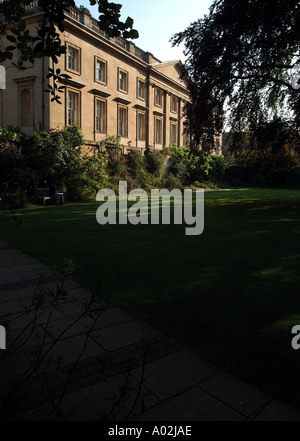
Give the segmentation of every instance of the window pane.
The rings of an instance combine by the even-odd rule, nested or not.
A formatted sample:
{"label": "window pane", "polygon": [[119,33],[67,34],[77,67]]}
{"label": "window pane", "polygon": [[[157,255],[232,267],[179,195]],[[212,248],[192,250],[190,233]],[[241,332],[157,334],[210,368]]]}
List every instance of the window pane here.
{"label": "window pane", "polygon": [[162,97],[161,92],[159,89],[156,89],[155,94],[155,104],[159,106],[161,106],[162,101]]}
{"label": "window pane", "polygon": [[140,140],[144,140],[144,130],[145,118],[143,114],[138,114],[138,139]]}
{"label": "window pane", "polygon": [[171,99],[171,110],[174,112],[178,111],[177,110],[177,101],[176,97],[172,96]]}
{"label": "window pane", "polygon": [[77,94],[72,92],[69,92],[68,97],[68,125],[78,124],[77,123]]}
{"label": "window pane", "polygon": [[160,144],[161,142],[161,120],[159,120],[157,119],[155,123],[155,142]]}
{"label": "window pane", "polygon": [[139,80],[138,83],[138,96],[139,98],[143,98],[143,100],[145,95],[144,92],[144,82],[143,82]]}
{"label": "window pane", "polygon": [[127,110],[123,108],[120,108],[119,111],[119,126],[118,135],[126,137],[127,135]]}
{"label": "window pane", "polygon": [[119,89],[122,90],[127,91],[127,74],[123,72],[120,72],[119,75]]}
{"label": "window pane", "polygon": [[105,112],[104,110],[105,106],[104,102],[98,101],[97,100],[96,115],[96,130],[99,132],[103,133],[105,132],[104,127],[105,129],[104,121],[105,123]]}
{"label": "window pane", "polygon": [[105,64],[103,62],[97,61],[97,70],[96,77],[98,81],[100,81],[104,82],[105,80]]}
{"label": "window pane", "polygon": [[176,144],[177,140],[176,137],[177,139],[177,125],[175,124],[171,124],[171,132],[170,136],[171,138],[170,140],[172,144]]}
{"label": "window pane", "polygon": [[68,65],[69,69],[71,69],[77,71],[78,69],[78,52],[76,49],[72,48],[68,48]]}

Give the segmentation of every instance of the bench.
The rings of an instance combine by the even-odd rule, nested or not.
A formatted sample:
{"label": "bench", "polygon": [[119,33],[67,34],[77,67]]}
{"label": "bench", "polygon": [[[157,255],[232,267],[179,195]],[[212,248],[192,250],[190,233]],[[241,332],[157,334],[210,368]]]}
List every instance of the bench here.
{"label": "bench", "polygon": [[53,196],[50,196],[50,188],[38,188],[37,191],[37,198],[38,200],[42,200],[44,207],[45,205],[47,200],[51,199],[55,199],[54,198]]}
{"label": "bench", "polygon": [[[50,188],[48,187],[44,188],[38,188],[37,191],[37,198],[38,200],[42,200],[43,205],[45,206],[47,200],[51,200],[56,202],[56,196],[55,194],[51,196],[50,195]],[[65,203],[65,193],[63,193],[63,203]]]}

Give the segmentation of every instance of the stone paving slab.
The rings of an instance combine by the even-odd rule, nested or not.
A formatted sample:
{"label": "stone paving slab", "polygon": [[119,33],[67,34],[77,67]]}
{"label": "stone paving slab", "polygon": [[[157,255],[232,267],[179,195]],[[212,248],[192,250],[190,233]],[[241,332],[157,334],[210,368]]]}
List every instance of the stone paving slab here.
{"label": "stone paving slab", "polygon": [[[30,306],[37,287],[37,278],[40,271],[48,274],[39,288],[49,293],[56,288],[47,267],[36,259],[0,240],[0,319],[7,327],[7,348],[19,336],[16,346],[18,351],[11,355],[6,351],[0,351],[0,385],[2,391],[12,387],[11,383],[33,367],[41,344],[44,340],[41,354],[45,355],[40,368],[23,383],[15,397],[15,413],[11,414],[11,419],[34,420],[102,420],[104,415],[111,420],[121,420],[130,413],[130,421],[300,421],[299,408],[288,405],[204,361],[155,329],[102,299],[97,299],[90,312],[73,325],[91,297],[91,293],[74,281],[66,281],[68,293],[60,298],[49,323],[49,310],[45,305],[36,322],[33,310],[25,315],[20,313]],[[110,413],[113,400],[122,402],[121,409],[116,408]],[[53,404],[57,405],[62,393],[64,397],[58,414]],[[128,385],[130,390],[122,395]],[[32,320],[36,325],[32,331]]]}
{"label": "stone paving slab", "polygon": [[300,409],[281,402],[277,400],[273,400],[253,419],[256,421],[295,421],[300,422]]}
{"label": "stone paving slab", "polygon": [[135,421],[138,419],[140,421],[218,421],[242,421],[246,418],[233,409],[196,387],[179,395],[160,405],[154,407],[153,409],[146,411],[144,415],[140,414],[129,419]]}
{"label": "stone paving slab", "polygon": [[159,335],[158,331],[146,324],[138,320],[127,321],[125,327],[122,323],[105,328],[98,331],[94,331],[92,334],[93,339],[99,344],[107,350],[111,351],[151,337]]}
{"label": "stone paving slab", "polygon": [[268,404],[272,397],[271,395],[264,393],[257,388],[244,382],[239,380],[231,375],[222,372],[212,378],[204,382],[200,385],[201,389],[207,392],[211,395],[219,398],[225,403],[246,416],[250,416],[258,409]]}
{"label": "stone paving slab", "polygon": [[[118,406],[117,402],[126,381],[126,375],[121,374],[108,379],[105,381],[100,381],[94,386],[92,385],[65,396],[60,407],[64,418],[73,421],[99,421],[107,419],[110,411],[120,422],[125,419],[129,412],[141,412],[143,407],[142,398],[144,394],[144,390],[141,391],[141,396],[135,404],[137,392],[139,385],[131,380],[130,380],[126,389],[127,397],[126,401],[123,406]],[[79,403],[82,406],[78,407]]]}
{"label": "stone paving slab", "polygon": [[[181,393],[212,377],[216,376],[220,371],[218,368],[202,360],[188,351],[178,347],[179,350],[172,354],[165,356],[147,364],[146,378],[144,384],[150,393],[162,400],[168,399],[174,395],[174,389],[177,393]],[[140,375],[140,370],[136,375]],[[166,376],[166,371],[169,374]]]}

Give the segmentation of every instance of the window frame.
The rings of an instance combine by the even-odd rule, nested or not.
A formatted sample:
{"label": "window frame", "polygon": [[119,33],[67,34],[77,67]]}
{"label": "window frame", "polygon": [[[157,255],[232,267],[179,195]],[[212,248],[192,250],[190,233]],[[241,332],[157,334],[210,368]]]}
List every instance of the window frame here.
{"label": "window frame", "polygon": [[[122,137],[123,138],[128,138],[128,107],[123,105],[118,105],[118,111],[117,126],[118,124],[117,131],[118,135]],[[121,110],[124,111],[125,111],[125,122],[123,123],[124,125],[124,132],[120,133],[120,114]]]}
{"label": "window frame", "polygon": [[[106,134],[107,132],[107,101],[103,99],[96,97],[95,100],[95,132],[98,133]],[[98,118],[100,118],[101,117],[97,115],[98,109],[98,103],[101,103],[103,106],[103,117],[102,115],[103,120],[102,125],[103,123],[103,130],[99,130],[97,127],[98,123]]]}
{"label": "window frame", "polygon": [[[178,112],[178,99],[175,95],[171,95],[170,100],[170,111],[173,113],[177,114]],[[172,106],[172,103],[175,103],[175,110]]]}
{"label": "window frame", "polygon": [[[96,82],[103,85],[107,85],[107,61],[101,58],[102,57],[95,56],[95,82]],[[104,80],[101,80],[97,78],[97,74],[98,70],[97,68],[98,66],[98,62],[102,63],[104,66]]]}
{"label": "window frame", "polygon": [[[66,91],[66,126],[71,127],[69,126],[75,125],[79,125],[77,126],[81,127],[81,93],[78,91],[73,89],[67,88]],[[69,123],[69,94],[72,94],[76,96],[76,122]]]}
{"label": "window frame", "polygon": [[[141,111],[138,111],[137,114],[137,140],[140,141],[145,141],[146,139],[146,113]],[[140,135],[140,131],[139,118],[142,117],[141,133]]]}
{"label": "window frame", "polygon": [[[137,98],[143,101],[147,100],[146,99],[146,82],[145,80],[141,78],[137,78]],[[140,96],[139,93],[139,83],[142,83],[143,85],[143,96]]]}
{"label": "window frame", "polygon": [[[178,142],[178,124],[177,122],[171,121],[170,124],[170,144],[177,144]],[[173,135],[172,130],[174,127],[175,129],[175,141],[173,141],[172,136]]]}
{"label": "window frame", "polygon": [[[123,93],[124,93],[128,94],[129,90],[129,73],[125,70],[121,68],[118,68],[118,72],[117,83],[118,88],[117,90]],[[120,83],[120,76],[121,74],[125,74],[125,89],[121,88]]]}
{"label": "window frame", "polygon": [[[154,94],[154,105],[157,107],[162,108],[163,102],[163,90],[158,87],[155,87]],[[159,102],[158,104],[156,99],[157,97],[157,92],[159,92],[159,97],[160,97]]]}
{"label": "window frame", "polygon": [[[77,46],[72,43],[67,42],[66,45],[67,46],[66,57],[65,70],[77,75],[81,75],[81,64],[82,66],[81,59],[81,48]],[[77,60],[78,64],[77,69],[73,69],[69,67],[69,49],[72,49],[76,51],[78,55],[78,59]]]}
{"label": "window frame", "polygon": [[[162,122],[162,118],[158,117],[155,117],[154,122],[154,143],[157,144],[162,145],[163,141],[162,140],[162,129],[163,127]],[[158,121],[160,126],[159,129],[159,140],[157,140],[157,125]]]}

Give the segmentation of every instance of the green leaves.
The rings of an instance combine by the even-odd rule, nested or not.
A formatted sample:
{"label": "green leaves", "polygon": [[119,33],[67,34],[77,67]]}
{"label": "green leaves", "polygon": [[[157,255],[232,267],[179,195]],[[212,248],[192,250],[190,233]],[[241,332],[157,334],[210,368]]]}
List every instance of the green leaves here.
{"label": "green leaves", "polygon": [[227,122],[234,130],[249,130],[261,121],[275,118],[278,113],[285,109],[290,122],[300,129],[300,111],[299,94],[295,93],[286,74],[293,65],[300,63],[300,38],[295,31],[300,25],[300,10],[295,3],[278,0],[214,0],[209,14],[191,25],[183,32],[173,36],[173,45],[184,43],[187,60],[185,66],[193,103],[186,105],[188,116],[187,127],[197,145],[201,142],[209,148],[214,148],[215,136],[223,129],[224,110],[228,111]]}

